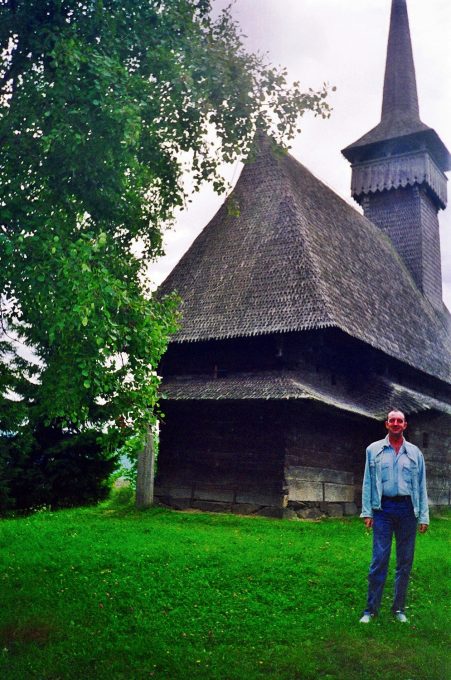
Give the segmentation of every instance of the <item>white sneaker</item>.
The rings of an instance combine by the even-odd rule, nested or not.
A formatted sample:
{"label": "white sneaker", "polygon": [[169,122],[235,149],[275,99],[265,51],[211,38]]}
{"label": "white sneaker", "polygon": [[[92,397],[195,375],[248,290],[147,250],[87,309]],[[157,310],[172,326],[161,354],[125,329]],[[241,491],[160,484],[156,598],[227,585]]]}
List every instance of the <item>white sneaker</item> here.
{"label": "white sneaker", "polygon": [[364,613],[360,620],[358,621],[361,623],[367,624],[371,622],[374,617],[374,614],[368,613]]}
{"label": "white sneaker", "polygon": [[395,620],[396,619],[398,622],[403,623],[408,623],[408,620],[405,614],[400,610],[399,610],[394,613]]}

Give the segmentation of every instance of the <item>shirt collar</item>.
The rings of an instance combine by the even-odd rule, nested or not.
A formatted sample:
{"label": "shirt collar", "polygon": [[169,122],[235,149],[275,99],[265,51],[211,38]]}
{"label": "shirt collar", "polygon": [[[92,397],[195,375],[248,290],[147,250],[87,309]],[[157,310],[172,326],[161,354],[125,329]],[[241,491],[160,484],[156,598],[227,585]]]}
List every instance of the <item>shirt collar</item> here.
{"label": "shirt collar", "polygon": [[[389,435],[387,435],[384,440],[384,448],[392,448],[390,443],[389,440]],[[402,443],[400,449],[399,448],[399,453],[406,449],[405,448],[406,441],[404,437],[403,438]]]}

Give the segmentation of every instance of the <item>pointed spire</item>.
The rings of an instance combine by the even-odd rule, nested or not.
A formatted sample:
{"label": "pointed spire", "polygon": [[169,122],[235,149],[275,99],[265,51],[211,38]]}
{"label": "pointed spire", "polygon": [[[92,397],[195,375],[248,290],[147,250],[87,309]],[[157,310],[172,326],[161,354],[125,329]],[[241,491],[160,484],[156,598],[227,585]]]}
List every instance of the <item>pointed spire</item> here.
{"label": "pointed spire", "polygon": [[382,112],[381,120],[383,121],[394,116],[419,120],[419,107],[415,71],[406,0],[392,0],[390,24],[384,85]]}
{"label": "pointed spire", "polygon": [[[451,158],[447,149],[435,131],[420,120],[417,88],[407,8],[407,0],[392,0],[389,36],[388,42],[381,121],[370,131],[342,150],[343,155],[353,164],[398,153],[401,144],[404,151],[418,151],[426,148],[443,173],[451,169]],[[443,203],[442,191],[439,192]]]}

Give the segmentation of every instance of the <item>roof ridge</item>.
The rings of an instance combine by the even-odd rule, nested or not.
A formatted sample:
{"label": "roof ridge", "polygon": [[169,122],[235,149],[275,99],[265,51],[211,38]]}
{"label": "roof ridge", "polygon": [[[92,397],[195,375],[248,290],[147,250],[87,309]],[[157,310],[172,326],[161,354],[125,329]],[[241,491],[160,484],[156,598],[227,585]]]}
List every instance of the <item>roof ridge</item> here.
{"label": "roof ridge", "polygon": [[[293,204],[293,214],[294,220],[299,227],[299,233],[302,237],[303,244],[307,254],[306,262],[308,262],[314,276],[315,283],[325,310],[327,318],[331,326],[336,326],[337,324],[335,317],[331,312],[331,306],[325,290],[325,285],[322,279],[320,269],[316,261],[316,255],[308,238],[309,232],[305,227],[301,218],[302,212],[297,201],[297,193],[293,187],[292,177],[288,174],[286,164],[282,165],[282,173],[288,181],[290,189],[289,196]],[[287,154],[287,157],[302,166],[302,164],[294,158],[291,154]],[[302,275],[297,267],[298,276]],[[323,325],[328,325],[327,322]]]}
{"label": "roof ridge", "polygon": [[[385,234],[370,220],[364,215],[360,213],[351,205],[318,178],[299,161],[288,153],[287,158],[293,166],[297,166],[310,175],[328,191],[335,200],[340,202],[345,210],[351,210],[365,225],[366,229],[372,236],[385,245],[396,262],[398,267],[402,269],[411,290],[421,308],[422,312],[430,322],[429,331],[434,333],[448,349],[450,345],[449,336],[429,301],[421,295],[405,263],[399,255],[389,237]],[[380,343],[363,327],[358,333],[338,315],[328,313],[333,325],[357,339],[361,340],[376,348],[380,349]],[[317,278],[320,282],[322,296],[321,300],[325,298],[327,311],[336,309],[332,300],[322,292],[328,289],[328,285],[323,276],[320,265],[316,261],[319,254],[315,253],[315,258],[310,257],[309,261],[315,266]],[[295,187],[296,179],[289,174],[289,168],[284,165],[284,173],[288,178],[291,188],[294,193],[294,199],[296,203],[301,197],[296,191]],[[405,356],[393,354],[393,355],[414,367],[419,368],[418,364]],[[311,228],[306,228],[307,237],[312,239],[313,235]],[[305,211],[299,206],[298,214],[303,215]],[[426,332],[427,342],[431,341],[430,333]]]}

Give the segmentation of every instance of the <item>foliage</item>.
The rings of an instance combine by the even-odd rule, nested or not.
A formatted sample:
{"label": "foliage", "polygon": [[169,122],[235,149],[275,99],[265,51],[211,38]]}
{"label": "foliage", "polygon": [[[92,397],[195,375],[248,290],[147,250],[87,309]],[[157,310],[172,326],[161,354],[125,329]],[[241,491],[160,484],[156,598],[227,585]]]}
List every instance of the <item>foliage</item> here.
{"label": "foliage", "polygon": [[33,510],[44,506],[54,508],[75,506],[94,503],[106,498],[109,493],[108,479],[118,460],[118,455],[107,455],[102,446],[101,436],[94,430],[86,430],[82,433],[64,432],[60,429],[41,426],[28,433],[28,441],[23,434],[12,436],[4,436],[0,438],[0,510]]}
{"label": "foliage", "polygon": [[137,473],[137,466],[138,456],[143,447],[143,435],[140,433],[133,433],[128,437],[126,438],[122,446],[117,450],[122,464],[120,469],[121,475],[131,485],[132,489],[136,489]]}
{"label": "foliage", "polygon": [[[122,446],[116,450],[121,462],[121,467],[119,471],[119,476],[126,480],[130,484],[132,489],[136,491],[137,474],[138,460],[138,456],[143,447],[143,441],[144,437],[139,433],[131,433],[125,440]],[[158,460],[159,440],[158,429],[154,427],[153,434],[153,444],[156,465]]]}
{"label": "foliage", "polygon": [[371,552],[371,536],[358,518],[312,522],[290,522],[260,518],[171,512],[156,508],[142,513],[111,504],[101,508],[39,513],[25,519],[0,523],[2,606],[0,610],[0,673],[3,680],[22,678],[61,678],[65,680],[131,678],[227,680],[374,680],[444,680],[449,666],[449,603],[446,576],[449,569],[448,520],[432,518],[430,532],[418,538],[409,599],[409,625],[396,625],[389,610],[393,578],[393,562],[380,616],[370,627],[357,624],[366,598],[366,578]]}
{"label": "foliage", "polygon": [[[11,390],[21,397],[17,402],[2,396],[0,421],[14,420],[7,432],[43,422],[66,426],[107,428],[118,444],[133,431],[141,434],[156,410],[159,380],[155,369],[177,324],[177,299],[152,297],[147,278],[149,264],[161,253],[161,229],[186,198],[183,182],[184,172],[190,169],[195,189],[209,179],[220,192],[225,186],[220,174],[220,164],[248,153],[257,124],[281,141],[295,134],[298,118],[306,109],[327,117],[326,90],[302,92],[298,83],[288,88],[285,71],[268,67],[261,58],[246,52],[238,29],[227,11],[213,21],[209,0],[0,0],[0,42],[3,56],[0,72],[0,238],[3,344],[0,348],[0,379],[3,396]],[[34,349],[35,361],[26,361],[16,354],[17,340]]]}
{"label": "foliage", "polygon": [[10,474],[9,470],[10,464],[8,452],[3,445],[2,441],[4,438],[3,436],[0,441],[0,514],[9,508],[14,507],[14,502],[11,496],[9,483],[10,479]]}
{"label": "foliage", "polygon": [[114,511],[126,509],[129,509],[131,504],[135,499],[134,491],[130,484],[126,483],[126,484],[119,486],[120,487],[113,486],[111,490],[108,505],[109,509]]}

